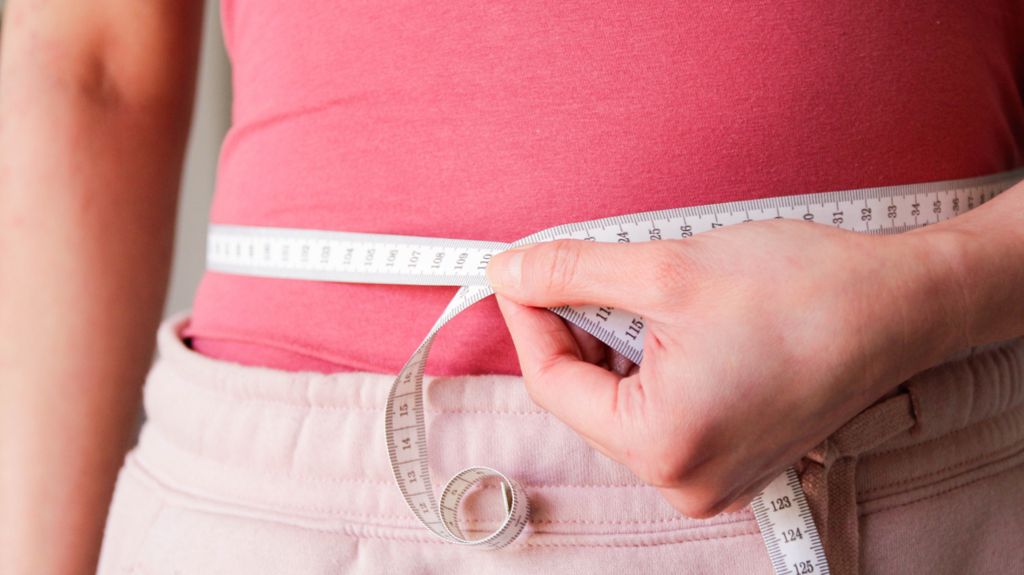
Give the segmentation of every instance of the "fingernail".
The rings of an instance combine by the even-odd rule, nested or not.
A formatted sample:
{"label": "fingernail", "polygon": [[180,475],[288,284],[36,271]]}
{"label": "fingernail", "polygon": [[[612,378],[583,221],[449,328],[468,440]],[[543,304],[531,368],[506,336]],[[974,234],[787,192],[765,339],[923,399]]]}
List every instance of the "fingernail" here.
{"label": "fingernail", "polygon": [[522,271],[521,271],[524,247],[517,247],[498,254],[488,267],[486,271],[489,280],[493,288],[510,289],[515,289],[519,287],[521,281]]}

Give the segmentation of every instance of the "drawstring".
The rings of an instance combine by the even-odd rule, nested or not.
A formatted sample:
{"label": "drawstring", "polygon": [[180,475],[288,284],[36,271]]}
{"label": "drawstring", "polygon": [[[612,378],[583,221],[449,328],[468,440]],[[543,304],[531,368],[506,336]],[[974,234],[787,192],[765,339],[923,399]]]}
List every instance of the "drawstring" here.
{"label": "drawstring", "polygon": [[805,456],[801,482],[821,537],[832,575],[855,575],[859,573],[859,528],[856,495],[856,469],[858,456],[915,425],[916,420],[910,394],[904,391],[895,396],[875,404],[853,418]]}

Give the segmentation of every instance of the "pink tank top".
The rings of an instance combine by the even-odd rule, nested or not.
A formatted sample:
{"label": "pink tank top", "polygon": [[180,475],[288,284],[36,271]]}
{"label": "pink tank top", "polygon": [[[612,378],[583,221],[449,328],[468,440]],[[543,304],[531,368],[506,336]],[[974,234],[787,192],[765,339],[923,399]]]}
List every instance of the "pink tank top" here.
{"label": "pink tank top", "polygon": [[[711,1],[544,1],[340,2],[335,0],[223,0],[224,33],[233,65],[233,125],[223,145],[212,222],[510,241],[551,225],[639,211],[781,195],[976,176],[1009,169],[1020,164],[1024,126],[1024,13],[1018,0],[836,1],[777,0],[746,7]],[[290,370],[397,372],[452,296],[455,288],[339,284],[206,274],[197,292],[187,336],[196,350],[219,359]],[[437,374],[519,373],[513,346],[492,297],[457,318],[438,338],[427,372]]]}

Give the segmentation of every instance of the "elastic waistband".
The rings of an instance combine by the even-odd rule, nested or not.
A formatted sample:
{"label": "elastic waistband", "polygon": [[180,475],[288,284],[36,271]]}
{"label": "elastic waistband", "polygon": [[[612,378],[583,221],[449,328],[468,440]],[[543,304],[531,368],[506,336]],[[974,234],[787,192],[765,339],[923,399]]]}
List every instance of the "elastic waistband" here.
{"label": "elastic waistband", "polygon": [[[159,357],[148,377],[144,396],[148,420],[129,463],[160,488],[196,505],[249,515],[260,515],[327,528],[431,540],[407,508],[392,478],[384,443],[383,410],[393,375],[363,372],[334,373],[292,372],[239,365],[205,357],[188,348],[180,337],[189,320],[185,313],[166,318],[158,332]],[[531,529],[554,545],[560,537],[593,538],[604,544],[628,545],[711,537],[759,536],[749,509],[704,520],[686,519],[663,501],[657,490],[638,481],[629,471],[596,452],[566,426],[531,403],[519,377],[500,375],[427,377],[425,400],[434,488],[468,465],[487,465],[519,479],[530,493],[533,509]],[[979,461],[1020,450],[1024,431],[1024,340],[979,349],[916,376],[907,383],[916,424],[862,456],[857,479],[858,497],[868,502],[898,497],[957,470],[957,457]],[[496,489],[486,487],[468,501],[467,521],[483,529],[495,527],[503,516]],[[956,444],[935,456],[935,448],[948,438]]]}

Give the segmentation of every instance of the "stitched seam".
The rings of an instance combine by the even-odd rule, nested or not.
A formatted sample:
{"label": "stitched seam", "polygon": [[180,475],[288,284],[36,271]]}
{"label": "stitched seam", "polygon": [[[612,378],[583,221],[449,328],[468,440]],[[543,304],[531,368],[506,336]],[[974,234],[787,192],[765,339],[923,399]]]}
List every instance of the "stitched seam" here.
{"label": "stitched seam", "polygon": [[1015,465],[986,474],[937,492],[918,498],[891,506],[887,507],[881,507],[869,513],[862,514],[863,516],[872,515],[904,507],[928,500],[943,496],[958,490],[965,488],[974,484],[997,476],[1001,474],[1010,472],[1018,469],[1024,465],[1024,460]]}
{"label": "stitched seam", "polygon": [[[357,539],[375,539],[401,541],[416,543],[447,544],[444,540],[422,537],[405,537],[393,535],[358,533],[354,525],[344,525],[337,529],[331,529],[298,524],[267,517],[244,517],[248,521],[257,521],[276,524],[291,528],[305,530],[334,535],[340,532]],[[701,536],[661,542],[641,543],[607,543],[593,542],[569,544],[565,543],[539,543],[528,540],[522,545],[527,548],[582,547],[648,547],[710,541],[759,535],[759,531],[751,530],[745,532],[713,536]],[[560,533],[542,534],[552,536],[617,537],[654,537],[673,538],[673,532],[631,533],[624,534],[614,533],[581,534],[575,533]],[[236,517],[228,512],[199,508],[183,503],[174,506],[195,513],[216,515],[226,517]],[[735,522],[685,528],[676,536],[685,536],[685,531],[714,527],[727,527],[741,522]],[[389,526],[370,526],[377,529],[394,529]]]}
{"label": "stitched seam", "polygon": [[535,549],[552,548],[599,547],[653,547],[667,545],[675,545],[687,543],[695,543],[743,537],[760,536],[760,531],[746,531],[746,532],[710,537],[696,537],[683,540],[662,542],[609,544],[595,543],[572,544],[564,543],[533,543],[528,540],[524,543],[526,547]]}
{"label": "stitched seam", "polygon": [[[148,475],[164,489],[172,490],[187,501],[179,502],[163,502],[160,512],[169,507],[189,510],[197,513],[217,515],[227,517],[241,517],[248,521],[260,521],[331,534],[342,532],[358,537],[402,540],[416,542],[436,542],[430,538],[402,538],[377,535],[367,535],[361,536],[354,533],[356,525],[344,525],[337,529],[329,529],[297,524],[272,517],[253,517],[232,513],[228,510],[210,510],[191,503],[187,499],[204,498],[168,484],[145,466],[139,458],[133,457],[138,469]],[[590,537],[647,536],[665,535],[674,532],[732,526],[754,521],[749,519],[740,519],[733,521],[725,521],[704,525],[682,526],[674,531],[653,531],[642,533],[546,533],[552,536],[586,536]],[[645,525],[650,523],[641,521],[613,522],[564,521],[554,520],[534,521],[530,524],[556,524]],[[409,519],[408,515],[397,516],[349,514],[356,517],[371,519]],[[713,537],[697,537],[678,542],[714,540],[749,534],[745,533],[738,535],[732,535]],[[373,524],[363,524],[360,526],[381,529],[409,529],[408,527]],[[685,517],[663,520],[653,520],[650,524],[688,521]],[[213,504],[236,505],[243,508],[247,505],[221,501],[214,499],[207,499]],[[651,546],[644,544],[594,544],[591,546]],[[487,523],[500,524],[500,520],[466,520],[467,523]],[[274,514],[272,509],[251,508],[255,511]],[[575,546],[554,544],[532,544],[536,546]],[[732,516],[742,514],[742,512],[725,513],[720,516]],[[343,516],[329,514],[332,519],[347,519]],[[299,505],[292,508],[303,509]]]}
{"label": "stitched seam", "polygon": [[[543,543],[533,542],[527,539],[519,550],[524,551],[548,548],[574,548],[585,547],[608,548],[635,548],[696,543],[743,537],[760,536],[760,531],[748,530],[743,532],[726,534],[718,536],[702,536],[679,539],[674,539],[675,536],[685,536],[685,531],[676,535],[672,532],[656,532],[637,534],[542,534],[552,536],[615,537],[661,537],[669,540],[660,542],[614,543],[587,542],[583,543]],[[440,539],[410,536],[398,536],[393,534],[369,533],[360,533],[350,525],[345,525],[336,530],[292,523],[264,517],[256,518],[246,517],[246,521],[257,521],[279,525],[294,529],[306,530],[336,536],[339,532],[356,539],[372,539],[398,541],[421,544],[448,545],[449,543]],[[228,513],[193,507],[186,504],[176,506],[194,513],[231,517],[235,517]],[[386,526],[373,526],[380,529],[390,529]],[[715,524],[715,526],[727,526],[732,524]]]}
{"label": "stitched seam", "polygon": [[[333,484],[340,483],[362,483],[378,485],[393,485],[393,480],[379,480],[368,478],[351,478],[320,476],[290,473],[283,473],[221,461],[210,456],[195,452],[185,445],[169,438],[162,434],[167,441],[177,448],[206,463],[232,470],[247,472],[274,479],[292,479],[317,483]],[[622,483],[618,484],[584,483],[575,484],[567,483],[532,483],[527,486],[533,488],[628,488],[639,489],[652,487],[642,483]],[[498,489],[494,486],[483,485],[482,489]],[[443,485],[439,484],[434,486],[439,488]]]}
{"label": "stitched seam", "polygon": [[[878,486],[876,486],[859,492],[866,495],[890,488],[913,483],[948,472],[965,468],[985,459],[992,458],[1006,459],[1016,453],[1024,453],[1024,442],[1018,442],[997,450],[973,457],[955,464],[948,465],[930,472],[915,476],[902,479]],[[919,486],[925,488],[928,484]],[[1006,455],[1008,451],[1010,455]]]}

